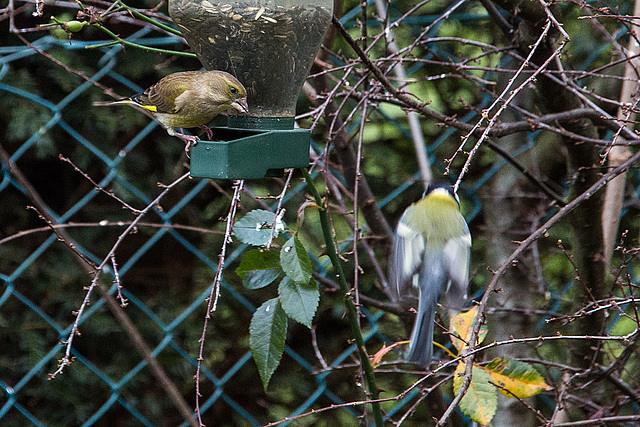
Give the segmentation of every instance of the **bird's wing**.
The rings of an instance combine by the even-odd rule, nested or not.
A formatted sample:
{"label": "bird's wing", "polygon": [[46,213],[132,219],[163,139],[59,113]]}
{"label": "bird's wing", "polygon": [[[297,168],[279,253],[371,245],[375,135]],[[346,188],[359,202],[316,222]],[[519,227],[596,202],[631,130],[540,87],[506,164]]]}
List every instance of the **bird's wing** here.
{"label": "bird's wing", "polygon": [[134,95],[131,99],[144,108],[154,112],[165,113],[175,113],[179,111],[176,105],[176,99],[189,89],[189,81],[183,73],[174,73],[163,78],[157,83],[145,90],[142,94]]}
{"label": "bird's wing", "polygon": [[399,300],[405,299],[410,292],[410,286],[413,280],[413,276],[417,273],[420,267],[425,247],[425,241],[420,233],[408,225],[408,218],[412,217],[414,206],[410,206],[403,214],[398,224],[396,231],[390,259],[389,272],[389,278],[390,292],[394,299]]}
{"label": "bird's wing", "polygon": [[443,252],[443,263],[446,271],[450,279],[449,289],[447,291],[447,300],[448,304],[455,308],[461,308],[466,298],[469,271],[470,257],[471,237],[465,223],[466,233],[451,239],[446,243]]}

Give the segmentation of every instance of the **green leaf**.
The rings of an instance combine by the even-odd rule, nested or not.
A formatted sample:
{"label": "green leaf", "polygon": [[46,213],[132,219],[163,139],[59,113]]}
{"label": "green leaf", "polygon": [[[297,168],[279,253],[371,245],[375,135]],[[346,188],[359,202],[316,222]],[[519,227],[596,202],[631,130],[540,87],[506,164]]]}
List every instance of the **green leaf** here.
{"label": "green leaf", "polygon": [[292,280],[298,283],[304,284],[308,284],[311,278],[312,270],[309,258],[305,248],[298,238],[295,235],[286,242],[281,251],[280,254],[281,265],[287,276]]}
{"label": "green leaf", "polygon": [[[492,379],[489,373],[480,367],[475,365],[472,368],[472,375],[471,382],[467,391],[459,404],[461,411],[467,415],[473,420],[483,425],[487,425],[494,416],[497,406],[498,399],[496,389],[490,382]],[[464,375],[466,364],[460,361],[454,373],[454,379],[453,384],[455,394],[459,393],[464,380]]]}
{"label": "green leaf", "polygon": [[235,273],[242,278],[244,286],[250,289],[258,289],[266,286],[276,280],[282,271],[280,264],[280,257],[276,252],[266,251],[256,249],[248,252],[244,255]]}
{"label": "green leaf", "polygon": [[257,366],[265,391],[266,390],[270,379],[280,362],[284,349],[287,326],[287,317],[277,298],[274,298],[267,301],[260,306],[253,315],[250,326],[250,345],[252,354]]}
{"label": "green leaf", "polygon": [[281,282],[278,289],[280,302],[284,310],[289,317],[310,328],[312,321],[317,309],[320,295],[316,283],[312,280],[307,284],[303,284],[297,283],[285,277]]}
{"label": "green leaf", "polygon": [[491,376],[492,382],[504,388],[499,390],[504,395],[511,398],[517,397],[522,399],[534,396],[550,388],[536,369],[527,363],[505,357],[495,359],[484,368]]}
{"label": "green leaf", "polygon": [[[243,243],[255,246],[261,246],[267,244],[271,234],[271,228],[275,218],[275,214],[270,211],[258,209],[249,212],[242,218],[236,221],[234,225],[234,235]],[[274,233],[274,237],[278,236],[280,232],[284,230],[285,224],[281,219],[277,219]]]}

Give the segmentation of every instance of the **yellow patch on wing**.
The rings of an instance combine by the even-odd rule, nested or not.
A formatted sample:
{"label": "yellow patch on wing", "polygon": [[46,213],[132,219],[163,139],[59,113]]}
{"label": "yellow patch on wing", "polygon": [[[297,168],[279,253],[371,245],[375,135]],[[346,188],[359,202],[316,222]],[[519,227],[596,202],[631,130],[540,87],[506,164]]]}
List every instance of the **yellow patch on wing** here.
{"label": "yellow patch on wing", "polygon": [[152,112],[157,112],[157,107],[153,105],[151,105],[137,104],[141,107]]}

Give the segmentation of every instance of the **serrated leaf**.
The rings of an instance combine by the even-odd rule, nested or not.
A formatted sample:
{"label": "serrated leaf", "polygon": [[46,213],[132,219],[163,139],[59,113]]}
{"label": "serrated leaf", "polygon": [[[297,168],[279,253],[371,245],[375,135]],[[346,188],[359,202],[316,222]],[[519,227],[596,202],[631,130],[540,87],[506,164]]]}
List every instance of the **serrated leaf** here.
{"label": "serrated leaf", "polygon": [[265,391],[266,391],[270,378],[279,364],[283,354],[287,327],[287,316],[276,298],[267,301],[260,306],[253,315],[250,326],[250,345],[252,354],[257,366]]}
{"label": "serrated leaf", "polygon": [[[480,367],[475,365],[472,368],[472,375],[471,382],[467,391],[459,404],[461,411],[467,415],[473,420],[483,425],[487,425],[494,416],[497,406],[498,397],[494,386],[490,383],[491,379],[490,374]],[[460,361],[454,373],[454,378],[453,383],[454,389],[454,393],[459,393],[464,380],[464,376],[466,364]]]}
{"label": "serrated leaf", "polygon": [[286,277],[281,282],[279,286],[279,299],[283,309],[288,316],[298,322],[310,328],[312,321],[317,309],[320,295],[316,283],[312,280],[307,284],[303,284],[297,283]]}
{"label": "serrated leaf", "polygon": [[[271,228],[276,215],[272,211],[257,209],[249,212],[242,218],[236,221],[234,225],[234,235],[241,241],[246,244],[257,246],[266,245],[271,235]],[[285,223],[278,219],[275,226],[274,238],[285,228]]]}
{"label": "serrated leaf", "polygon": [[292,280],[298,283],[305,284],[309,283],[312,273],[311,263],[305,248],[298,238],[295,235],[285,243],[280,253],[281,266],[287,276]]}
{"label": "serrated leaf", "polygon": [[[450,323],[450,330],[453,334],[450,335],[450,339],[459,352],[466,347],[471,335],[473,324],[478,314],[478,307],[476,306],[465,312],[457,315],[451,318]],[[482,342],[486,336],[488,331],[486,325],[482,325],[479,332],[478,343]],[[464,341],[460,341],[461,337]]]}
{"label": "serrated leaf", "polygon": [[266,286],[276,280],[282,271],[280,264],[280,256],[274,251],[264,251],[256,249],[250,251],[245,254],[236,270],[236,274],[242,278],[244,286],[250,289],[258,289]]}
{"label": "serrated leaf", "polygon": [[534,396],[550,388],[536,369],[527,363],[504,357],[495,359],[484,368],[491,376],[492,382],[504,388],[505,390],[498,388],[502,394],[508,397],[517,397],[521,399]]}

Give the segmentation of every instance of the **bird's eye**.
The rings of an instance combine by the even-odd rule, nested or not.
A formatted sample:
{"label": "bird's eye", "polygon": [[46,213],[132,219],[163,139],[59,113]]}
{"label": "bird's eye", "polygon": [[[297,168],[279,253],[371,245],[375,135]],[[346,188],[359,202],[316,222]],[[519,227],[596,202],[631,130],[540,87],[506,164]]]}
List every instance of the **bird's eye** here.
{"label": "bird's eye", "polygon": [[236,94],[238,93],[238,89],[236,87],[232,86],[230,87],[230,91],[232,94]]}

